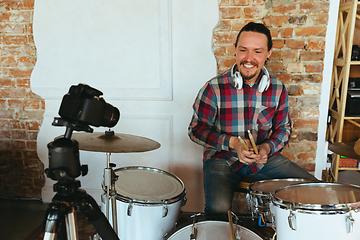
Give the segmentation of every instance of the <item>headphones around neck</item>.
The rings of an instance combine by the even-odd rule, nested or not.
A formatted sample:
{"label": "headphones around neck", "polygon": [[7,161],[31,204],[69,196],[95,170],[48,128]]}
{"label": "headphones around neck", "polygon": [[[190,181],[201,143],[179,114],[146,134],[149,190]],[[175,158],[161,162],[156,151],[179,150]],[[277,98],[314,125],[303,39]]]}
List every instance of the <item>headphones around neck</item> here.
{"label": "headphones around neck", "polygon": [[[258,90],[261,93],[267,90],[270,85],[270,76],[268,70],[263,65],[262,70],[264,73],[259,83]],[[234,87],[238,90],[242,88],[243,84],[243,80],[241,75],[239,71],[235,68],[237,65],[237,63],[235,63],[232,68],[231,71],[231,78],[234,79]],[[235,70],[235,74],[234,72]]]}

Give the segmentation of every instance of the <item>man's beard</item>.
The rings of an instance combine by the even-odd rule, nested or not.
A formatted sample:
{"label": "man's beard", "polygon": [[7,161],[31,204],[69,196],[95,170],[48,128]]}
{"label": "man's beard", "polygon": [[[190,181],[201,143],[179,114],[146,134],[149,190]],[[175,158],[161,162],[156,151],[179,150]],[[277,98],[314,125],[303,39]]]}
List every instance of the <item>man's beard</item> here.
{"label": "man's beard", "polygon": [[[243,80],[247,81],[253,79],[257,74],[256,70],[255,73],[250,75],[246,75],[240,71],[241,77],[242,75]],[[246,64],[252,65],[256,67],[258,67],[258,64],[255,62],[251,62],[249,63],[245,61],[241,61],[243,62],[239,62],[241,63],[239,64],[244,66]]]}

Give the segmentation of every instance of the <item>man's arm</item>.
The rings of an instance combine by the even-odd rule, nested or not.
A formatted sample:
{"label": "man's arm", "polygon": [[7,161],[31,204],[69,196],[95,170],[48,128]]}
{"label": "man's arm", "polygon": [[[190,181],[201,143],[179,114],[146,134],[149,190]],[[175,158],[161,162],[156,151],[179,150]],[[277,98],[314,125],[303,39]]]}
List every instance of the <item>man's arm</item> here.
{"label": "man's arm", "polygon": [[264,142],[270,145],[271,149],[270,155],[281,151],[283,148],[288,142],[290,138],[292,132],[291,125],[291,121],[289,115],[289,107],[288,96],[285,87],[284,88],[280,97],[280,102],[277,110],[273,118],[273,125],[272,134],[269,139]]}
{"label": "man's arm", "polygon": [[200,90],[196,99],[193,105],[193,116],[188,128],[188,134],[191,140],[203,146],[220,150],[229,150],[229,141],[231,136],[226,136],[228,135],[218,133],[215,129],[215,122],[218,111],[216,97],[208,82],[204,87]]}

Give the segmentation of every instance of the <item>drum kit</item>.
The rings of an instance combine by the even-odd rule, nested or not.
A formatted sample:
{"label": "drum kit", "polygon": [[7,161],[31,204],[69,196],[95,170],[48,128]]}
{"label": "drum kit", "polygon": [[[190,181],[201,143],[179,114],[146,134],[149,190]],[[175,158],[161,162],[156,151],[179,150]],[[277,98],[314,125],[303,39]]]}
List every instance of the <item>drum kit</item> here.
{"label": "drum kit", "polygon": [[[121,153],[144,152],[154,150],[160,147],[160,144],[153,140],[143,137],[126,134],[96,132],[92,134],[82,133],[74,133],[72,138],[78,141],[80,150],[99,152],[107,152],[107,166],[104,171],[102,203],[101,208],[116,233],[121,240],[136,239],[158,240],[165,239],[170,240],[193,239],[201,240],[210,239],[229,239],[229,223],[221,221],[206,220],[198,221],[195,215],[193,223],[181,228],[176,228],[177,220],[180,214],[181,207],[186,204],[186,192],[183,182],[176,176],[163,170],[149,167],[133,166],[119,168],[114,170],[110,160],[111,153]],[[300,239],[347,239],[351,240],[360,238],[360,187],[354,185],[335,183],[311,182],[305,179],[289,178],[287,179],[274,179],[257,181],[249,185],[246,200],[247,206],[253,220],[257,221],[259,226],[269,227],[274,229],[277,240]],[[259,235],[244,227],[230,221],[235,230],[233,239],[254,240],[262,239]]]}
{"label": "drum kit", "polygon": [[[110,153],[120,153],[143,152],[154,150],[160,147],[159,143],[147,138],[125,134],[96,133],[91,134],[81,133],[73,133],[73,138],[79,142],[79,149],[81,150],[107,153],[107,167],[104,171],[102,203],[101,209],[121,240],[134,239],[158,240],[163,239],[171,240],[192,239],[202,240],[209,239],[229,239],[229,223],[220,221],[211,221],[207,220],[197,221],[195,216],[192,224],[176,229],[177,220],[180,214],[181,207],[186,204],[186,192],[183,182],[176,176],[163,170],[149,167],[131,166],[113,170],[110,160]],[[274,179],[257,181],[249,185],[246,200],[252,219],[257,221],[259,226],[272,227],[275,231],[277,240],[298,239],[359,239],[360,233],[360,187],[354,185],[335,183],[311,182],[304,179],[288,178],[290,179]],[[262,238],[247,228],[234,223],[234,239],[255,240]]]}

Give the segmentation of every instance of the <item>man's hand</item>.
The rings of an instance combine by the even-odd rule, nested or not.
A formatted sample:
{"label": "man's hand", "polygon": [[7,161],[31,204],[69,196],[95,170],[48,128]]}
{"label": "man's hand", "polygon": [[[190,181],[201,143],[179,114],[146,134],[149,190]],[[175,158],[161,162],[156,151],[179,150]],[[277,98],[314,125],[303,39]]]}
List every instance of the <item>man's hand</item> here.
{"label": "man's hand", "polygon": [[239,161],[242,163],[253,163],[255,162],[259,164],[264,164],[266,163],[268,159],[268,155],[271,151],[270,145],[266,143],[257,146],[259,154],[255,154],[251,145],[250,141],[247,139],[243,139],[245,143],[248,147],[250,151],[246,151],[244,147],[241,143],[238,137],[231,137],[229,143],[229,147],[235,149],[238,155]]}
{"label": "man's hand", "polygon": [[256,161],[256,155],[253,150],[250,141],[247,139],[243,139],[245,143],[248,147],[249,151],[245,150],[244,146],[241,143],[238,137],[231,137],[229,143],[229,147],[235,149],[238,155],[239,161],[242,163],[252,163]]}
{"label": "man's hand", "polygon": [[262,144],[257,146],[259,152],[258,157],[256,161],[257,164],[263,164],[267,163],[268,157],[271,151],[271,148],[269,144],[268,143],[264,143]]}

